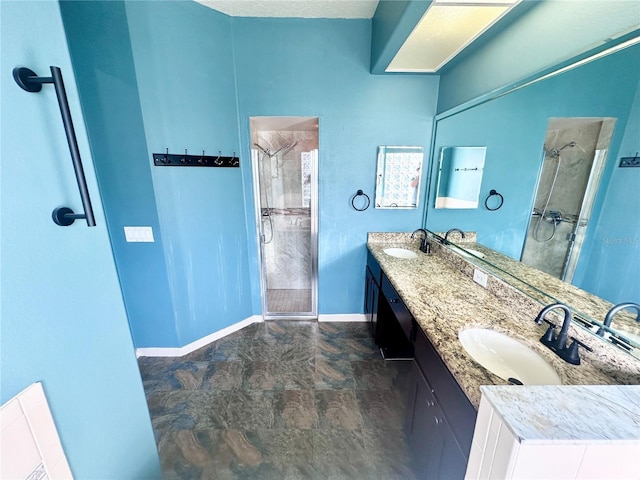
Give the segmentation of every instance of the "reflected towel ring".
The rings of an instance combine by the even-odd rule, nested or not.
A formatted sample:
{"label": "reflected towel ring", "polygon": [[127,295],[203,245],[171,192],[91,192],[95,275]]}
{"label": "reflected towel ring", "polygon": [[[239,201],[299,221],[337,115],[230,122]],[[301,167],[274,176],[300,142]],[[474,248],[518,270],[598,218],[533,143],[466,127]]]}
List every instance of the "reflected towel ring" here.
{"label": "reflected towel ring", "polygon": [[[365,194],[362,190],[357,190],[356,194],[352,196],[351,201],[352,207],[357,211],[363,211],[369,208],[370,204],[370,200],[369,196]],[[360,208],[356,207],[355,203],[355,199],[360,196],[364,196],[366,200],[366,203],[364,204],[362,208]]]}
{"label": "reflected towel ring", "polygon": [[[492,189],[487,197],[484,202],[486,209],[491,211],[495,211],[502,207],[504,200],[503,196],[499,193],[496,190]],[[495,208],[492,208],[488,206],[488,202],[491,197],[492,197],[495,196],[499,197],[499,202]]]}

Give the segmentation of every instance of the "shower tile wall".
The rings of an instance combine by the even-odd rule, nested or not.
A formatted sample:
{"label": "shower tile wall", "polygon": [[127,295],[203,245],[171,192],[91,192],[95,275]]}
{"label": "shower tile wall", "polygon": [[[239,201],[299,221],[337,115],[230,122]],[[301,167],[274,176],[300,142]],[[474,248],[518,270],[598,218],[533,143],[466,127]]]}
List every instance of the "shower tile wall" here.
{"label": "shower tile wall", "polygon": [[[303,206],[301,153],[317,149],[317,131],[254,131],[252,135],[252,142],[274,151],[284,145],[298,141],[297,145],[289,151],[264,160],[262,175],[262,189],[268,196],[269,206],[272,210],[273,234],[273,241],[265,245],[265,251],[267,284],[269,289],[311,289],[311,222],[310,209]],[[265,234],[268,239],[271,233],[268,220],[262,216]],[[263,198],[261,202],[264,209],[265,203]]]}
{"label": "shower tile wall", "polygon": [[[565,219],[576,220],[579,214],[597,148],[603,146],[608,147],[612,132],[610,128],[604,129],[602,119],[575,121],[572,126],[569,119],[551,119],[544,143],[547,149],[560,148],[571,142],[576,142],[576,147],[566,147],[561,153],[561,164],[547,211],[559,211]],[[527,235],[522,261],[556,277],[561,278],[569,244],[568,239],[575,227],[574,223],[558,222],[553,240],[547,241],[538,241],[532,236],[541,217],[533,217]],[[534,204],[535,209],[540,212],[544,209],[553,181],[558,160],[546,155]],[[550,238],[554,232],[553,223],[541,221],[536,236],[543,240]]]}

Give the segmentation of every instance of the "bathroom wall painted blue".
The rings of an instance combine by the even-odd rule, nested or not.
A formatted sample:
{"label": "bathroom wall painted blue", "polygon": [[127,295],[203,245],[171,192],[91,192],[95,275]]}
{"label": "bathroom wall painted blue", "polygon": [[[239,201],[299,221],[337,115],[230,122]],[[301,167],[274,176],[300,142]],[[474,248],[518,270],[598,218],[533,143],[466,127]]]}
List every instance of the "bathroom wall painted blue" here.
{"label": "bathroom wall painted blue", "polygon": [[[134,342],[138,346],[178,345],[172,297],[168,282],[162,235],[156,205],[152,178],[124,3],[120,1],[61,1],[60,6],[81,100],[98,180],[101,190],[116,265]],[[152,226],[155,243],[129,243],[125,241],[123,226]]]}
{"label": "bathroom wall painted blue", "polygon": [[[161,478],[159,461],[111,251],[105,220],[57,1],[15,2],[2,1],[0,5],[0,27],[2,48],[0,93],[2,98],[1,121],[1,227],[0,234],[2,273],[0,280],[2,331],[0,342],[0,404],[5,402],[35,381],[42,381],[74,478],[128,479]],[[17,65],[27,66],[43,76],[49,75],[49,65],[56,65],[62,69],[98,226],[90,228],[81,220],[68,227],[59,227],[51,221],[51,209],[64,204],[80,211],[81,205],[53,87],[47,84],[40,93],[26,93],[13,82],[11,71]]]}
{"label": "bathroom wall painted blue", "polygon": [[[234,66],[231,43],[231,25],[229,17],[194,2],[176,2],[134,1],[125,3],[149,159],[151,153],[164,151],[198,153],[228,156],[241,153],[239,145]],[[248,260],[244,194],[241,168],[204,168],[150,167],[158,214],[179,345],[183,345],[245,319],[254,313]],[[245,152],[240,161],[245,169],[250,166],[249,153]]]}
{"label": "bathroom wall painted blue", "polygon": [[[427,225],[430,230],[442,231],[454,226],[469,230],[477,230],[480,243],[519,259],[532,207],[536,184],[542,159],[542,147],[549,117],[617,117],[617,121],[604,174],[592,217],[592,226],[597,225],[600,218],[608,217],[624,223],[629,208],[621,196],[608,202],[606,210],[602,209],[608,183],[617,160],[617,156],[635,93],[638,87],[640,71],[637,67],[640,47],[636,46],[470,109],[438,121],[435,152],[444,146],[462,146],[487,145],[487,153],[480,200],[484,200],[491,189],[495,189],[505,197],[504,207],[494,213],[482,207],[476,210],[437,210],[430,208],[427,218]],[[619,278],[619,270],[611,269],[604,275],[610,279]],[[436,174],[433,173],[430,207],[434,201]],[[588,256],[582,256],[579,268],[588,268]],[[589,251],[593,237],[588,235],[584,248]]]}
{"label": "bathroom wall painted blue", "polygon": [[[635,157],[640,151],[640,82],[637,87],[635,97],[618,154],[611,161],[613,168],[596,227],[589,232],[587,245],[583,248],[582,259],[575,272],[574,283],[587,291],[594,292],[613,303],[629,302],[640,302],[640,284],[637,280],[640,275],[640,192],[640,168],[618,168],[620,157]],[[605,275],[593,275],[594,272],[611,272]],[[612,281],[616,278],[628,279],[628,281]]]}
{"label": "bathroom wall painted blue", "polygon": [[[368,20],[328,20],[233,18],[232,22],[238,86],[239,118],[243,156],[249,155],[249,116],[319,116],[319,314],[362,313],[366,234],[370,231],[408,231],[420,226],[424,209],[398,211],[369,209],[362,213],[351,209],[350,198],[359,188],[369,195],[374,196],[377,146],[382,145],[422,145],[428,158],[429,141],[438,89],[438,78],[415,75],[397,76],[373,76],[369,74],[371,25]],[[248,229],[251,274],[257,276],[257,257],[254,226]],[[250,191],[251,179],[248,170],[244,170],[245,193]],[[252,202],[247,200],[247,208],[253,219]]]}

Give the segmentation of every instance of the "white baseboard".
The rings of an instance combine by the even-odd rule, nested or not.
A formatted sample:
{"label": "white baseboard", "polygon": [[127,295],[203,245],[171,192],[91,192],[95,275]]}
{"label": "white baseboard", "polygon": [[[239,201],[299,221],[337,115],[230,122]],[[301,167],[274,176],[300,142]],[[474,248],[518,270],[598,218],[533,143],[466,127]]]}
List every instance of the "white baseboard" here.
{"label": "white baseboard", "polygon": [[365,314],[318,314],[318,322],[366,322],[366,318]]}
{"label": "white baseboard", "polygon": [[253,316],[199,339],[182,347],[149,347],[136,349],[136,357],[180,357],[192,352],[209,344],[214,341],[224,337],[254,323],[258,323],[263,321],[262,315],[253,315]]}

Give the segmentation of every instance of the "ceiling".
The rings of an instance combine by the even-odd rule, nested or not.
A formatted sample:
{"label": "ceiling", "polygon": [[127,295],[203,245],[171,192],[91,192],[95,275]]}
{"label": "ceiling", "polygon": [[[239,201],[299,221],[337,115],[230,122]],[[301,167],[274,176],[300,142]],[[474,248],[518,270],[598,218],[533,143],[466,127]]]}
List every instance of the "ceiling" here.
{"label": "ceiling", "polygon": [[199,3],[230,16],[255,17],[317,18],[346,18],[350,19],[359,18],[369,19],[373,17],[379,2],[378,0],[194,0]]}

